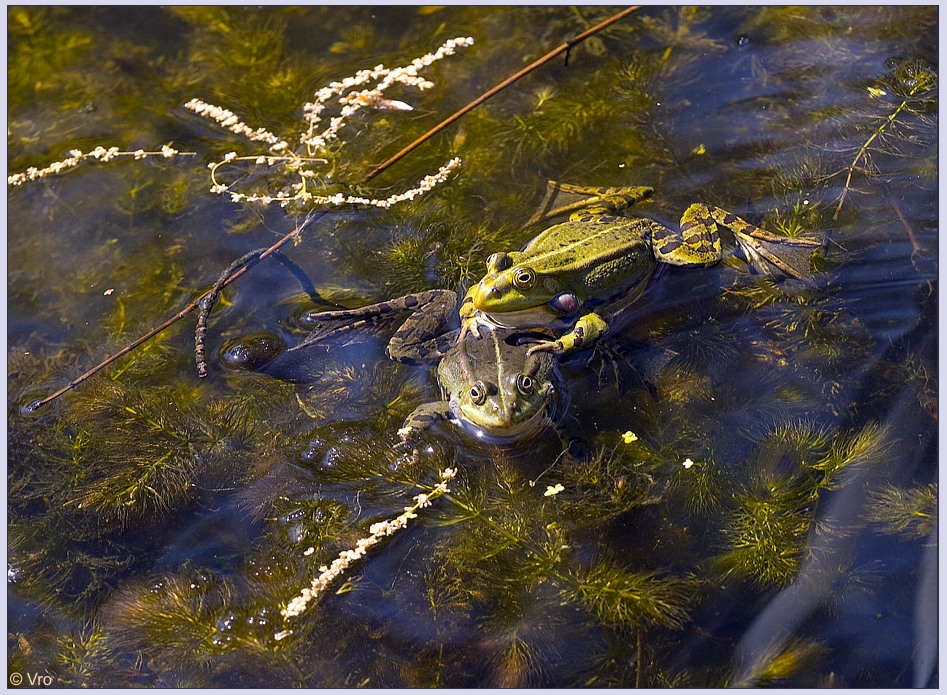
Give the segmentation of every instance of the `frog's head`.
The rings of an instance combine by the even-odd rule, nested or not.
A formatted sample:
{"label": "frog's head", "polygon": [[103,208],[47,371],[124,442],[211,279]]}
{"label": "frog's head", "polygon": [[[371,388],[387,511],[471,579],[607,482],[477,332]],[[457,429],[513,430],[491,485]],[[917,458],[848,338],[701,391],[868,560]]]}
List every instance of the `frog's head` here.
{"label": "frog's head", "polygon": [[547,353],[529,354],[516,335],[500,329],[481,339],[468,339],[464,359],[458,349],[455,360],[442,360],[438,370],[439,379],[455,419],[468,433],[483,441],[498,442],[528,437],[544,428],[558,409],[562,400],[561,390],[556,386],[561,382],[555,357]]}
{"label": "frog's head", "polygon": [[537,309],[542,313],[556,317],[570,315],[578,309],[578,301],[575,295],[564,288],[554,275],[539,273],[526,263],[514,264],[513,258],[509,254],[501,252],[491,255],[487,261],[487,273],[473,290],[472,299],[474,306],[488,315]]}
{"label": "frog's head", "polygon": [[502,376],[497,383],[493,380],[479,380],[456,393],[450,400],[451,410],[466,431],[481,440],[494,443],[527,437],[539,431],[549,424],[547,408],[556,390],[552,383],[527,373],[522,372]]}

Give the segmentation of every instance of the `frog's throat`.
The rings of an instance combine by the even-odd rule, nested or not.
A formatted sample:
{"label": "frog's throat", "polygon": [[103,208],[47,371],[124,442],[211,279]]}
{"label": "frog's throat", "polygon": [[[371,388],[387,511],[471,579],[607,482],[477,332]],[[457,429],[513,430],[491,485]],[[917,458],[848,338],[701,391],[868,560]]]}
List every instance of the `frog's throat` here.
{"label": "frog's throat", "polygon": [[546,406],[541,408],[529,418],[521,422],[507,426],[501,426],[493,427],[479,424],[469,419],[468,415],[464,413],[457,402],[451,400],[450,407],[459,426],[471,436],[480,441],[492,444],[502,444],[529,437],[551,425],[551,420]]}
{"label": "frog's throat", "polygon": [[563,329],[569,326],[575,320],[563,317],[548,305],[544,304],[535,307],[514,311],[506,311],[494,313],[482,312],[483,322],[497,328],[514,328],[539,326],[551,328],[554,330]]}

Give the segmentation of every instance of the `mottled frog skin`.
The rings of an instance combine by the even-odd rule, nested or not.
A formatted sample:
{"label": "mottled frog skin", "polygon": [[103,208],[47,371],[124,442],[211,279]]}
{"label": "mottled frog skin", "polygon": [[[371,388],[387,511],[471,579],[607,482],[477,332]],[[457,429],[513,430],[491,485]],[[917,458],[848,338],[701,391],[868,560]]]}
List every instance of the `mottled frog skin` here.
{"label": "mottled frog skin", "polygon": [[650,218],[629,218],[614,214],[622,209],[652,197],[652,188],[592,188],[555,184],[560,190],[591,196],[580,211],[574,212],[568,221],[548,228],[532,239],[520,252],[498,252],[488,258],[486,275],[469,290],[461,307],[462,337],[486,327],[548,327],[561,334],[558,339],[540,342],[529,349],[562,353],[581,348],[604,333],[609,328],[599,309],[616,301],[629,304],[643,291],[658,263],[689,267],[711,267],[723,258],[718,226],[730,229],[752,268],[761,273],[803,278],[808,275],[811,252],[818,242],[777,236],[719,208],[698,202],[687,208],[676,230]]}

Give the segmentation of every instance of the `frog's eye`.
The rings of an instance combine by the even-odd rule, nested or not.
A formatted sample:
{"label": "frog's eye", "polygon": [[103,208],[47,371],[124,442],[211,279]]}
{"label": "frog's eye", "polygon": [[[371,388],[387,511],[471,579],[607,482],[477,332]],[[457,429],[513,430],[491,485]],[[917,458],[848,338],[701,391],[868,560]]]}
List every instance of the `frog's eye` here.
{"label": "frog's eye", "polygon": [[518,374],[516,382],[516,387],[520,394],[525,395],[529,395],[533,392],[534,386],[534,381],[528,374]]}
{"label": "frog's eye", "polygon": [[469,391],[469,396],[472,402],[476,405],[483,405],[486,399],[487,392],[483,382],[478,382],[472,386]]}
{"label": "frog's eye", "polygon": [[525,267],[520,267],[512,271],[512,282],[515,287],[520,290],[530,290],[534,286],[536,279],[535,273],[532,269]]}
{"label": "frog's eye", "polygon": [[495,272],[505,270],[512,266],[512,260],[507,252],[497,252],[488,257],[486,264],[488,272]]}

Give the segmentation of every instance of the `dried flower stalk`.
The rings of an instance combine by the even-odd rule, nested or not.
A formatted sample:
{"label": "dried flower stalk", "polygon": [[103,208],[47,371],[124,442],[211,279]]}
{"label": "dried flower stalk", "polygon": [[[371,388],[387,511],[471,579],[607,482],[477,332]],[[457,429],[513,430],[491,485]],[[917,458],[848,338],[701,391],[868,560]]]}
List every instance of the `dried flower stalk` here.
{"label": "dried flower stalk", "polygon": [[[328,161],[316,155],[327,153],[330,142],[336,139],[350,116],[365,107],[381,110],[411,110],[411,106],[403,102],[384,98],[383,93],[394,84],[413,86],[423,90],[433,86],[432,82],[420,76],[420,71],[439,60],[473,44],[473,38],[459,37],[445,42],[435,51],[414,60],[406,66],[390,68],[380,65],[328,85],[317,91],[314,100],[303,105],[305,129],[299,140],[301,152],[294,152],[285,139],[264,128],[251,128],[230,110],[193,97],[184,107],[253,142],[259,142],[268,146],[269,154],[241,156],[230,151],[220,161],[211,163],[211,193],[229,195],[233,202],[277,203],[285,207],[292,202],[308,205],[338,206],[345,204],[366,205],[385,208],[425,193],[446,180],[451,172],[461,164],[459,158],[452,159],[435,173],[424,178],[416,188],[381,199],[336,194],[329,196],[314,195],[307,188],[307,181],[318,177],[318,173],[308,166]],[[222,165],[247,162],[270,167],[281,166],[300,180],[288,189],[271,194],[243,193],[232,189],[233,185],[220,181],[216,173]],[[119,157],[143,158],[147,156],[173,157],[179,155],[193,156],[195,152],[181,152],[166,145],[159,151],[124,151],[117,147],[97,147],[85,153],[77,149],[71,150],[68,158],[41,168],[34,167],[8,176],[8,185],[17,186],[69,170],[88,160],[107,162]],[[323,114],[335,98],[340,112],[323,125]],[[375,85],[359,89],[370,83]]]}
{"label": "dried flower stalk", "polygon": [[[269,154],[241,155],[234,151],[226,153],[221,160],[210,164],[212,184],[211,193],[229,195],[233,202],[277,203],[284,207],[293,202],[309,205],[339,206],[345,204],[365,205],[386,208],[394,204],[423,194],[446,180],[450,173],[460,165],[460,160],[455,158],[440,168],[438,172],[425,178],[413,189],[381,199],[336,194],[329,196],[314,195],[307,189],[307,181],[319,177],[311,165],[328,162],[324,156],[350,116],[365,107],[381,110],[411,110],[411,106],[403,102],[384,98],[384,92],[394,84],[413,86],[421,90],[432,87],[433,83],[419,75],[421,70],[439,60],[455,53],[456,49],[473,45],[473,38],[462,37],[448,40],[435,51],[414,60],[406,66],[391,68],[379,65],[327,85],[316,92],[314,101],[303,104],[303,117],[306,127],[299,139],[299,153],[290,149],[287,140],[263,128],[252,128],[231,111],[195,98],[184,104],[186,108],[253,142],[261,142],[269,146]],[[272,194],[248,193],[233,190],[234,184],[221,181],[217,176],[220,166],[237,164],[241,162],[271,167],[280,166],[300,179],[289,188]],[[334,99],[339,113],[324,123],[322,118]]]}
{"label": "dried flower stalk", "polygon": [[[422,493],[414,497],[414,505],[405,508],[404,512],[396,518],[375,523],[370,528],[370,535],[359,540],[354,548],[343,551],[330,565],[320,567],[321,574],[314,579],[309,587],[305,588],[280,611],[282,616],[287,619],[295,617],[303,613],[309,603],[323,593],[332,582],[346,571],[349,566],[366,555],[369,549],[385,538],[406,527],[410,519],[416,518],[416,510],[430,506],[433,500],[449,492],[448,482],[456,476],[457,468],[445,468],[440,475],[440,481],[429,493]],[[276,639],[280,640],[292,634],[292,630],[287,629],[275,635]]]}
{"label": "dried flower stalk", "polygon": [[55,162],[43,168],[31,167],[22,172],[14,174],[8,176],[8,186],[19,186],[31,181],[42,179],[76,167],[83,162],[91,159],[103,162],[108,162],[118,157],[132,157],[137,160],[150,156],[160,156],[166,158],[171,158],[177,156],[195,156],[195,152],[179,152],[168,145],[164,145],[159,151],[148,151],[141,149],[133,151],[123,151],[117,147],[109,147],[97,146],[93,150],[84,153],[78,149],[69,150],[69,157],[63,160]]}

